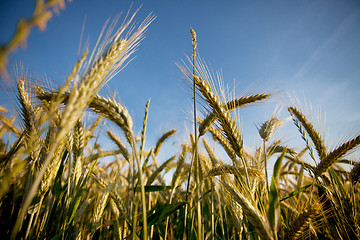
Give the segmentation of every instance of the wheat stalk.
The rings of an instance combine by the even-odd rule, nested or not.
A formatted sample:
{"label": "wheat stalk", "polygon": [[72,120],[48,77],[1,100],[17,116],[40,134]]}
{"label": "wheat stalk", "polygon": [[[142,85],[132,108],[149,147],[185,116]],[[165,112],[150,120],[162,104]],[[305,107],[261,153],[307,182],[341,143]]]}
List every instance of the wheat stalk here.
{"label": "wheat stalk", "polygon": [[[193,82],[193,95],[194,127],[194,137],[195,137],[193,157],[195,161],[195,165],[196,167],[195,172],[196,188],[197,192],[196,192],[198,200],[197,205],[197,235],[199,239],[202,239],[203,235],[202,236],[201,215],[202,215],[201,208],[201,203],[200,199],[201,191],[200,181],[199,177],[200,173],[200,162],[198,152],[198,134],[197,123],[196,118],[197,120],[196,91],[196,82],[194,77]],[[193,46],[192,55],[192,59],[193,75],[197,74],[196,73],[196,68],[195,64],[196,58],[197,38],[195,30],[191,27],[190,31],[192,39],[192,48]],[[191,173],[192,172],[189,172],[189,178]]]}
{"label": "wheat stalk", "polygon": [[[185,143],[182,147],[182,151],[180,155],[178,160],[176,169],[173,175],[171,182],[171,187],[170,198],[169,203],[171,204],[172,203],[173,195],[179,183],[181,176],[181,171],[183,167],[184,162],[188,151],[188,148],[186,144]],[[169,221],[169,217],[167,217],[166,222],[165,234],[165,238],[163,239],[166,239],[168,230]]]}
{"label": "wheat stalk", "polygon": [[150,99],[149,99],[146,104],[145,111],[144,119],[143,120],[143,128],[141,134],[141,140],[140,153],[140,157],[142,161],[143,150],[144,151],[145,140],[145,136],[147,124],[148,112],[150,101]]}
{"label": "wheat stalk", "polygon": [[[20,136],[11,147],[9,151],[5,154],[1,156],[0,157],[0,172],[6,167],[9,162],[11,162],[11,159],[16,156],[16,155],[19,151],[23,145],[23,139],[24,135],[22,133]],[[1,197],[1,193],[0,195]]]}

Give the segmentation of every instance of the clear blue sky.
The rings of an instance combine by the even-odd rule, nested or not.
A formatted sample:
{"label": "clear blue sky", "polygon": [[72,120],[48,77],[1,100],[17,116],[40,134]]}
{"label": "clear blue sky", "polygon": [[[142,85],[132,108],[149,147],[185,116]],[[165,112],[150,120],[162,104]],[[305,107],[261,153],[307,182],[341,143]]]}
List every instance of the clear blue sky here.
{"label": "clear blue sky", "polygon": [[[140,23],[151,11],[157,16],[156,20],[151,24],[136,54],[136,58],[108,84],[112,91],[117,90],[118,96],[132,114],[135,124],[135,131],[140,133],[145,103],[151,96],[148,131],[148,140],[149,146],[166,131],[174,128],[179,130],[178,136],[183,136],[186,126],[190,128],[191,91],[182,80],[182,73],[175,64],[191,54],[191,40],[189,32],[190,26],[196,30],[198,38],[198,49],[201,55],[214,71],[221,70],[226,84],[237,84],[237,94],[264,91],[281,91],[278,96],[269,104],[240,112],[245,142],[249,146],[259,144],[255,124],[268,120],[278,100],[286,98],[288,92],[308,101],[315,110],[321,106],[322,121],[326,113],[326,131],[331,149],[338,140],[359,133],[360,121],[360,1],[236,1],[193,0],[181,1],[149,0],[143,2],[134,0],[132,10],[143,5],[136,19]],[[26,48],[15,51],[10,57],[9,71],[16,64],[22,63],[33,78],[37,72],[42,78],[45,74],[48,80],[61,84],[70,72],[74,63],[79,59],[79,44],[82,27],[86,16],[83,43],[89,38],[91,48],[96,40],[106,19],[113,17],[121,12],[126,13],[132,1],[118,0],[74,0],[70,3],[66,1],[66,9],[53,17],[44,32],[34,29],[28,39]],[[8,42],[20,17],[31,16],[35,0],[1,0],[0,15],[0,43]],[[283,134],[284,140],[302,139],[290,122],[289,125],[294,131],[290,137]],[[0,97],[1,105],[12,108],[5,93]],[[281,117],[287,117],[288,113],[283,109]],[[286,100],[281,102],[290,103]]]}

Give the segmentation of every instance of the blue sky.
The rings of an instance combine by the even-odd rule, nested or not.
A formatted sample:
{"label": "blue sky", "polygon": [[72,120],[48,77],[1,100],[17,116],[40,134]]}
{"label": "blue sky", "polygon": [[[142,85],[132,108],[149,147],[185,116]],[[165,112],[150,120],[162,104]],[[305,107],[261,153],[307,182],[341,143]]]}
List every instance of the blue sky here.
{"label": "blue sky", "polygon": [[[274,99],[265,104],[240,111],[240,118],[246,145],[253,147],[259,143],[255,125],[268,119],[277,103],[290,104],[287,94],[299,96],[304,107],[306,102],[315,109],[314,118],[320,117],[326,121],[325,135],[331,150],[341,140],[359,133],[360,121],[360,31],[360,3],[356,1],[234,1],[195,0],[177,1],[154,0],[152,1],[133,1],[133,11],[143,4],[136,20],[140,23],[151,11],[157,16],[156,20],[151,24],[132,62],[113,79],[108,84],[110,90],[116,91],[119,98],[126,106],[133,117],[135,124],[135,131],[140,133],[146,101],[151,98],[149,113],[148,138],[148,146],[152,146],[157,138],[170,129],[179,129],[177,141],[182,141],[186,128],[190,129],[191,91],[182,80],[183,76],[176,64],[191,54],[191,38],[189,32],[190,26],[196,30],[198,38],[198,49],[201,56],[214,71],[221,71],[225,84],[236,85],[236,95],[266,91],[279,92]],[[39,76],[60,85],[70,72],[74,63],[79,59],[79,42],[84,21],[86,17],[82,46],[88,38],[91,50],[106,20],[122,12],[126,13],[132,1],[118,0],[74,0],[70,3],[66,1],[66,9],[53,17],[43,32],[34,29],[29,37],[25,48],[21,48],[10,55],[9,71],[12,71],[14,65],[21,63],[32,77]],[[0,17],[0,43],[8,42],[12,35],[20,17],[31,16],[35,1],[21,0],[1,0]],[[288,142],[301,139],[294,126],[288,122],[289,134],[280,135]],[[2,105],[13,108],[5,90],[0,99]],[[280,117],[285,118],[288,114],[285,108]]]}

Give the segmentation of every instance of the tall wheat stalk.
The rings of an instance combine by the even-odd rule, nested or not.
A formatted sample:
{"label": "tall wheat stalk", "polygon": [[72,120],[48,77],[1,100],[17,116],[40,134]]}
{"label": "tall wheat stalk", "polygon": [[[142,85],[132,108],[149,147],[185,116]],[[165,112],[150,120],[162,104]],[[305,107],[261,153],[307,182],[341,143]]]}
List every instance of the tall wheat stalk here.
{"label": "tall wheat stalk", "polygon": [[[194,157],[196,165],[196,177],[197,199],[197,235],[198,239],[203,239],[202,233],[202,229],[201,206],[200,195],[201,197],[201,185],[199,176],[200,174],[200,166],[198,154],[198,144],[197,121],[196,94],[196,87],[195,80],[194,78],[193,85],[193,94],[194,116],[194,137],[195,141],[194,150]],[[193,45],[192,58],[193,74],[195,77],[196,71],[195,63],[197,42],[196,34],[195,30],[191,28],[190,30],[192,38],[192,47]]]}

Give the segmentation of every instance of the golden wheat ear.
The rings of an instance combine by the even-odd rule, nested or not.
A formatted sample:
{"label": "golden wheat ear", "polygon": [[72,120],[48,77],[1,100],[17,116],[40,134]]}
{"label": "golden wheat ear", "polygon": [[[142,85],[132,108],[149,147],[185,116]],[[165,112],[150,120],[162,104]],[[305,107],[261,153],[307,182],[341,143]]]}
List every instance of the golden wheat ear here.
{"label": "golden wheat ear", "polygon": [[236,166],[237,164],[238,166],[238,162],[237,160],[235,151],[232,148],[232,147],[219,129],[217,129],[209,125],[208,130],[211,134],[213,136],[214,140],[218,141],[221,146],[223,147],[227,154]]}
{"label": "golden wheat ear", "polygon": [[342,157],[344,156],[350,151],[357,147],[360,143],[360,135],[344,143],[340,146],[325,156],[316,167],[314,173],[315,173],[315,177],[319,177],[320,175],[326,171],[336,162]]}
{"label": "golden wheat ear", "polygon": [[267,220],[251,202],[248,197],[245,196],[241,193],[230,186],[226,181],[221,182],[225,189],[234,200],[235,201],[241,206],[249,221],[256,230],[257,234],[259,235],[261,239],[273,240],[274,238],[268,221]]}
{"label": "golden wheat ear", "polygon": [[[241,97],[237,99],[227,102],[223,107],[227,110],[229,111],[238,108],[247,106],[252,104],[266,99],[270,97],[271,95],[272,94],[268,94],[262,93],[264,94],[257,94]],[[208,127],[214,123],[216,119],[216,116],[214,112],[211,112],[211,113],[207,115],[199,126],[199,135],[201,136],[205,134],[208,129]]]}
{"label": "golden wheat ear", "polygon": [[26,148],[30,153],[30,162],[35,163],[40,153],[41,145],[39,116],[42,110],[43,109],[37,109],[32,106],[31,96],[28,91],[25,81],[25,76],[21,74],[18,78],[17,89],[18,87],[18,99],[20,103],[20,107],[21,117],[23,129],[24,139],[24,143]]}
{"label": "golden wheat ear", "polygon": [[310,138],[314,144],[315,148],[317,151],[319,158],[322,159],[326,156],[327,152],[325,144],[319,133],[317,132],[311,123],[306,118],[304,114],[300,112],[297,108],[293,107],[289,107],[288,110],[292,116],[298,120],[305,129]]}
{"label": "golden wheat ear", "polygon": [[162,145],[165,141],[167,139],[174,135],[177,131],[177,130],[172,129],[174,130],[171,130],[165,133],[160,137],[155,146],[154,153],[155,156],[157,156],[159,152]]}
{"label": "golden wheat ear", "polygon": [[237,126],[235,122],[229,113],[225,109],[219,98],[215,95],[210,86],[210,84],[200,77],[194,75],[194,80],[196,85],[198,89],[201,93],[206,101],[210,106],[212,110],[216,115],[224,132],[224,134],[232,148],[238,157],[242,159],[243,142],[239,131]]}
{"label": "golden wheat ear", "polygon": [[[246,173],[244,167],[240,167],[228,165],[220,165],[218,166],[213,168],[204,176],[205,178],[210,177],[228,174],[239,175],[245,175]],[[249,176],[258,178],[260,179],[264,177],[264,176],[261,171],[256,169],[248,168],[248,170]]]}
{"label": "golden wheat ear", "polygon": [[107,132],[107,133],[109,137],[118,147],[126,161],[130,162],[130,155],[127,149],[120,139],[114,134],[110,131]]}

